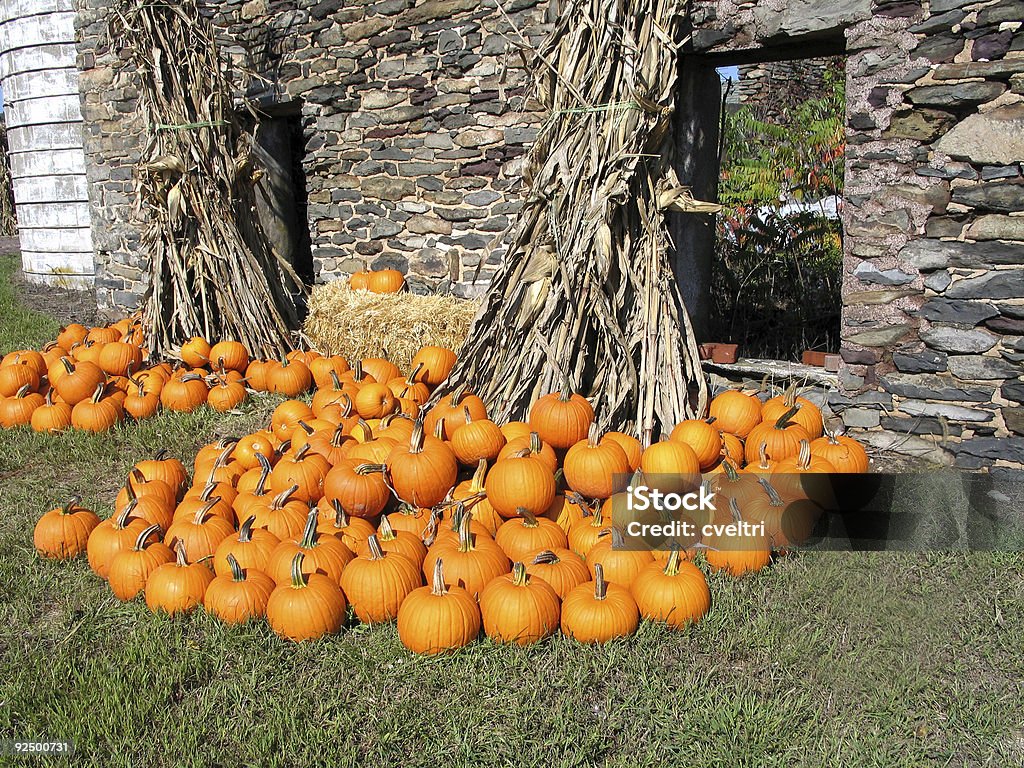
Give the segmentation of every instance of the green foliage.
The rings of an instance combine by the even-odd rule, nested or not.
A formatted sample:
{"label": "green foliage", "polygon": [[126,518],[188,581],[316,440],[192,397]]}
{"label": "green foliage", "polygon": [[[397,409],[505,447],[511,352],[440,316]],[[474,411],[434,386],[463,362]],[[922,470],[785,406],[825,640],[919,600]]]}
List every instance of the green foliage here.
{"label": "green foliage", "polygon": [[[827,217],[819,201],[834,195],[841,196],[843,187],[845,102],[842,74],[830,70],[826,78],[826,94],[798,105],[779,123],[762,118],[754,108],[745,105],[725,119],[719,199],[726,208],[719,219],[717,250],[713,280],[715,303],[712,313],[713,338],[741,344],[743,356],[797,359],[804,348],[835,349],[838,345],[842,250],[841,222]],[[803,211],[786,214],[780,209],[783,204],[804,203]]]}

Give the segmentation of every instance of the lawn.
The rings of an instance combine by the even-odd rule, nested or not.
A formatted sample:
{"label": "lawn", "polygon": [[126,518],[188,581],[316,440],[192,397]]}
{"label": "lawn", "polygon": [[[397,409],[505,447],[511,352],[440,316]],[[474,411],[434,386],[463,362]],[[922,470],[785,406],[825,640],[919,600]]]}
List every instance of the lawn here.
{"label": "lawn", "polygon": [[[237,414],[165,415],[103,435],[40,436],[24,429],[0,433],[0,737],[71,739],[77,743],[76,765],[117,766],[493,765],[580,766],[1004,766],[1024,764],[1024,557],[1017,553],[821,553],[784,557],[763,574],[740,580],[711,575],[712,610],[700,624],[681,634],[647,623],[633,639],[586,648],[558,637],[526,651],[479,642],[458,653],[434,660],[410,656],[391,627],[362,628],[350,621],[340,635],[299,645],[280,640],[262,623],[231,630],[200,611],[182,620],[152,615],[142,601],[120,604],[82,560],[61,564],[39,560],[32,549],[32,527],[40,514],[76,493],[105,516],[128,466],[165,446],[189,462],[200,445],[218,436],[250,430],[267,419],[275,401],[259,396]],[[55,334],[59,321],[23,307],[12,281],[14,259],[0,256],[0,352],[42,343]]]}

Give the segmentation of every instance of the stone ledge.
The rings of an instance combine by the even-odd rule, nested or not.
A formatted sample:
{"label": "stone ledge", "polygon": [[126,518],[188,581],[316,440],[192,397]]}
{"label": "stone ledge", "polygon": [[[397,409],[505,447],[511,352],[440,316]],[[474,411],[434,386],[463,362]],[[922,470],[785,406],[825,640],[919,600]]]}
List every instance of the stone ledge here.
{"label": "stone ledge", "polygon": [[706,371],[718,373],[724,376],[747,376],[760,379],[767,375],[777,379],[784,378],[802,380],[834,389],[838,389],[838,376],[823,369],[798,363],[777,360],[740,358],[733,364],[716,363],[710,360],[702,360],[702,368]]}

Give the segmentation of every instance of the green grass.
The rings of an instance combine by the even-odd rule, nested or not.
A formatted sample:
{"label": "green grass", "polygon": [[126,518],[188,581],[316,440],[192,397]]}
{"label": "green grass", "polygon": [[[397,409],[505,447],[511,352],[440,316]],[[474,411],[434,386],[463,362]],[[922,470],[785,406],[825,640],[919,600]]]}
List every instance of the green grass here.
{"label": "green grass", "polygon": [[[783,559],[762,575],[741,580],[711,576],[713,608],[702,623],[683,634],[645,623],[636,637],[594,649],[556,638],[528,650],[510,649],[484,641],[444,659],[423,659],[404,652],[393,627],[348,627],[339,635],[299,646],[277,639],[263,623],[230,630],[201,611],[182,619],[152,616],[141,601],[121,605],[82,561],[42,562],[32,551],[31,528],[39,514],[76,492],[105,513],[128,466],[165,445],[189,460],[202,442],[263,423],[272,404],[263,398],[232,417],[208,412],[160,417],[101,436],[74,434],[46,437],[19,430],[0,433],[0,738],[71,738],[79,745],[74,764],[102,766],[320,765],[533,766],[907,766],[1010,766],[1024,763],[1024,559],[1015,554],[811,554]],[[17,306],[5,281],[0,290],[1,352],[44,340],[57,326]]]}

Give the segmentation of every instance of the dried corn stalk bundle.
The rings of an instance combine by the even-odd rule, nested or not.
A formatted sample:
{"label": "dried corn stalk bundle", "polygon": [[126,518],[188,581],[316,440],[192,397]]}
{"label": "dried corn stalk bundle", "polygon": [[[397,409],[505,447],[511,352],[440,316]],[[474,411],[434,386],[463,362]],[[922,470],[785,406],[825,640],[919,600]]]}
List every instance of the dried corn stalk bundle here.
{"label": "dried corn stalk bundle", "polygon": [[254,145],[232,103],[232,93],[207,20],[201,18],[195,1],[120,0],[113,13],[110,34],[116,50],[124,51],[137,82],[140,103],[149,133],[136,173],[136,208],[144,223],[142,243],[151,260],[150,282],[143,310],[150,349],[159,356],[193,335],[242,341],[253,355],[276,356],[293,347],[292,331],[299,326],[293,293],[304,289],[291,267],[276,255],[260,225],[255,208],[256,183],[261,172]]}
{"label": "dried corn stalk bundle", "polygon": [[547,120],[527,160],[524,178],[526,193],[506,263],[496,275],[444,391],[465,383],[485,399],[495,420],[522,418],[537,395],[561,389],[565,380],[592,400],[602,428],[634,430],[646,445],[661,427],[704,412],[707,391],[692,330],[671,267],[665,218],[667,209],[709,213],[719,206],[694,201],[673,172],[671,127],[684,2],[677,0],[567,0],[555,28],[533,58],[539,98],[548,111]]}

